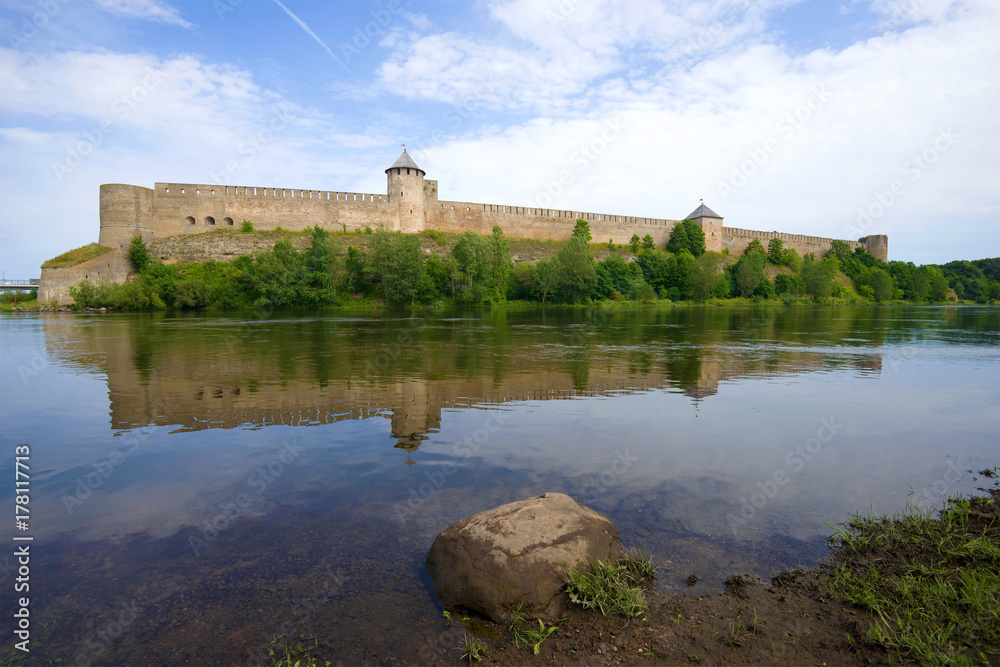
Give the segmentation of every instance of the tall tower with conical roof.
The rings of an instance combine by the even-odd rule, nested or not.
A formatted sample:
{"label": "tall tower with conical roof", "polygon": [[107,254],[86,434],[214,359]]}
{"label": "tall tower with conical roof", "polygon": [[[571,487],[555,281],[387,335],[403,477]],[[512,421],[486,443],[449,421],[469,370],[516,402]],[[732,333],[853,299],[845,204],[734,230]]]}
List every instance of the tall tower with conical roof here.
{"label": "tall tower with conical roof", "polygon": [[407,233],[416,233],[424,230],[426,221],[426,206],[424,188],[424,180],[425,172],[419,168],[404,148],[403,152],[391,167],[385,170],[387,175],[387,192],[390,202],[394,202],[398,215],[397,229]]}

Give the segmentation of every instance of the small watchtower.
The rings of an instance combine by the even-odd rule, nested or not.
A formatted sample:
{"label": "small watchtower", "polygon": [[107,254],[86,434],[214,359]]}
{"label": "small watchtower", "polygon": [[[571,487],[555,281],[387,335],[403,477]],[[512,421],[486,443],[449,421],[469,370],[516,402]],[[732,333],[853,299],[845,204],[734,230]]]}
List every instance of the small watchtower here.
{"label": "small watchtower", "polygon": [[426,216],[425,209],[424,178],[426,172],[419,168],[405,149],[392,166],[385,170],[387,177],[387,193],[391,202],[395,203],[398,215],[398,229],[404,232],[411,233],[423,231],[425,227]]}
{"label": "small watchtower", "polygon": [[702,203],[691,213],[685,218],[696,222],[701,228],[705,234],[706,250],[711,251],[721,252],[722,248],[723,226],[723,218],[705,205],[702,199]]}

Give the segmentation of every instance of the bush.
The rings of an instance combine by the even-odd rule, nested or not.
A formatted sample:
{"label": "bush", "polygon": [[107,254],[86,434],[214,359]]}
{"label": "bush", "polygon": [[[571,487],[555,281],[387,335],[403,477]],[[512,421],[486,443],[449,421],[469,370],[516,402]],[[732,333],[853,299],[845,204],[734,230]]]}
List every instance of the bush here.
{"label": "bush", "polygon": [[780,274],[775,277],[774,284],[776,293],[780,295],[789,294],[797,296],[805,294],[806,291],[804,282],[800,276],[792,274]]}
{"label": "bush", "polygon": [[252,223],[248,220],[244,219],[239,230],[243,233],[250,233],[254,231],[254,227]]}

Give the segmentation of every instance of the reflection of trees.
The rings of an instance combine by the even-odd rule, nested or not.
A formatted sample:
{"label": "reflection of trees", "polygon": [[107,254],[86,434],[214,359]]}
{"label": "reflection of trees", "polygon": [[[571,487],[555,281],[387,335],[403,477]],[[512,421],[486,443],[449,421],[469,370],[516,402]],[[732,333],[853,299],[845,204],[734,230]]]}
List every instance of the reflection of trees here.
{"label": "reflection of trees", "polygon": [[698,385],[701,379],[702,367],[702,355],[701,348],[694,346],[670,350],[664,359],[663,364],[671,385],[682,388]]}
{"label": "reflection of trees", "polygon": [[306,358],[312,361],[314,374],[319,387],[327,387],[330,381],[332,369],[330,359],[332,352],[330,348],[327,336],[327,322],[318,319],[313,321],[306,323],[310,345],[308,350],[309,356]]}
{"label": "reflection of trees", "polygon": [[[993,308],[891,310],[887,308],[757,307],[657,307],[619,310],[555,308],[531,312],[473,311],[425,314],[422,319],[399,313],[340,318],[277,312],[262,318],[189,314],[118,315],[81,322],[47,321],[45,330],[52,355],[107,374],[112,406],[112,424],[124,427],[157,421],[192,428],[234,427],[243,424],[312,424],[393,414],[392,434],[408,452],[440,424],[441,409],[504,401],[537,400],[588,393],[671,386],[700,397],[715,394],[720,380],[804,372],[821,368],[850,367],[869,375],[881,372],[881,354],[831,351],[829,346],[879,346],[884,341],[919,335],[943,338],[952,335],[949,322],[996,337],[998,310]],[[927,321],[919,329],[907,328],[915,316]]]}

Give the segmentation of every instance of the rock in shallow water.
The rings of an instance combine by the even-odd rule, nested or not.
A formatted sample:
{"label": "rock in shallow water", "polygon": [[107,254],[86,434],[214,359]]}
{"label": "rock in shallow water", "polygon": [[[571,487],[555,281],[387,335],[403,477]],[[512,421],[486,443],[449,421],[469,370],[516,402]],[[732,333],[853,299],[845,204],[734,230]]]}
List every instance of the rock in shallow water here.
{"label": "rock in shallow water", "polygon": [[586,571],[593,560],[621,557],[619,532],[607,519],[562,493],[547,493],[540,496],[500,506],[461,520],[438,535],[425,562],[442,602],[449,608],[465,608],[498,622],[507,622],[520,603],[522,615],[528,618],[550,618],[560,614],[568,598],[561,591],[564,573],[569,566]]}

